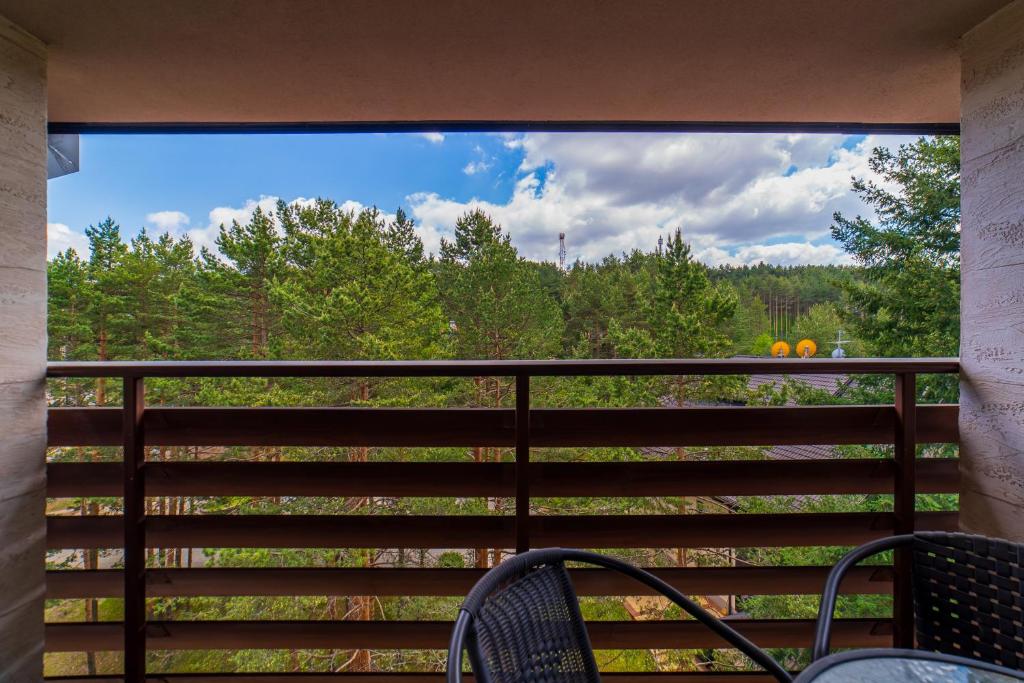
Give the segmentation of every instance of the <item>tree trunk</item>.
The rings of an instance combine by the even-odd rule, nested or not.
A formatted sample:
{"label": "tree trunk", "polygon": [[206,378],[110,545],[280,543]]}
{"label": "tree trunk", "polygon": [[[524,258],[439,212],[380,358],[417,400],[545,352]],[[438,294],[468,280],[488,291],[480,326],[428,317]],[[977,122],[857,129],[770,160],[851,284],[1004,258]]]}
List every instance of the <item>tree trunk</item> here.
{"label": "tree trunk", "polygon": [[[98,599],[89,597],[85,602],[85,622],[94,622],[98,620]],[[98,549],[86,549],[83,554],[84,570],[95,570],[98,566]],[[94,651],[86,651],[86,664],[87,674],[96,675],[96,660]],[[81,502],[80,510],[82,515],[96,514],[98,506],[94,503],[88,503],[84,497]],[[95,462],[94,451],[90,451],[89,462]]]}
{"label": "tree trunk", "polygon": [[[681,378],[676,382],[676,403],[678,408],[684,407],[685,402],[685,385]],[[686,548],[677,548],[676,558],[678,567],[685,567],[689,564],[689,560]],[[687,496],[682,496],[679,502],[679,515],[685,515],[689,514],[690,500]],[[682,447],[675,448],[677,460],[684,462],[687,458],[686,450]]]}
{"label": "tree trunk", "polygon": [[[487,548],[476,548],[474,551],[474,566],[477,568],[488,568],[488,552]],[[483,403],[483,384],[484,378],[478,377],[474,377],[474,405],[480,407]],[[473,454],[474,462],[481,463],[485,461],[485,449],[481,447],[477,446],[473,448]],[[488,505],[489,501],[485,496],[484,501],[485,508]]]}

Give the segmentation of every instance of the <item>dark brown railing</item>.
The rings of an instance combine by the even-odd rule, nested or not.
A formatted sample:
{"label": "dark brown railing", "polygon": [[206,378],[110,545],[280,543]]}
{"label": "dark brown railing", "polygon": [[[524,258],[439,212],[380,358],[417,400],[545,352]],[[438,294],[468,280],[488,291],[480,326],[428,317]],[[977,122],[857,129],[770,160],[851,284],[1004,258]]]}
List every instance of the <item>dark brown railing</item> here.
{"label": "dark brown railing", "polygon": [[[125,650],[126,680],[144,680],[146,649],[326,648],[347,649],[445,648],[449,622],[299,621],[228,622],[146,621],[146,597],[253,595],[464,595],[483,569],[221,568],[145,569],[146,548],[227,547],[529,548],[549,546],[641,548],[762,547],[851,545],[916,529],[955,529],[956,512],[914,512],[915,493],[956,493],[959,483],[957,459],[915,459],[916,443],[957,443],[957,405],[915,405],[916,374],[958,372],[957,359],[729,359],[677,360],[354,362],[148,362],[50,363],[50,378],[108,377],[124,381],[124,407],[49,409],[49,446],[124,446],[124,463],[49,463],[48,497],[123,496],[125,516],[49,517],[46,542],[50,549],[123,548],[125,569],[49,571],[48,598],[125,597],[125,623],[51,623],[46,626],[47,652]],[[768,374],[888,374],[897,377],[894,406],[727,407],[619,409],[531,409],[530,379],[537,376]],[[496,376],[516,378],[515,409],[272,408],[150,407],[143,402],[145,379],[158,377],[455,377]],[[145,515],[145,496],[211,496],[487,496],[516,498],[513,516]],[[854,494],[892,493],[893,512],[591,516],[530,515],[530,497]],[[145,462],[145,446],[497,446],[515,448],[515,463]],[[748,446],[787,444],[893,444],[894,459],[797,461],[530,463],[530,448],[617,446]],[[827,567],[680,567],[655,571],[685,593],[710,595],[815,594],[823,583]],[[832,635],[835,647],[906,645],[911,637],[910,593],[904,557],[898,556],[894,567],[859,567],[842,586],[845,593],[894,593],[894,618],[838,619]],[[709,648],[723,645],[691,620],[590,623],[591,640],[598,649]],[[762,647],[810,647],[813,622],[799,619],[749,620],[733,624]],[[604,569],[572,570],[578,591],[585,595],[637,595],[646,591]],[[297,673],[258,678],[247,675],[150,675],[149,679],[185,681],[307,680]],[[726,680],[722,674],[619,674],[624,679]],[[426,679],[427,674],[392,674],[395,680]],[[340,674],[347,680],[362,680],[363,674]]]}

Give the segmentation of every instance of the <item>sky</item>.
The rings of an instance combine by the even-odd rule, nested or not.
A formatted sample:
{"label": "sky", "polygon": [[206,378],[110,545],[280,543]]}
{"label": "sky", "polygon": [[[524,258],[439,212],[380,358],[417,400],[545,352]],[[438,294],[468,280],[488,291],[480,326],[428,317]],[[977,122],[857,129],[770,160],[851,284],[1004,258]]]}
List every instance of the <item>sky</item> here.
{"label": "sky", "polygon": [[49,181],[48,218],[49,255],[70,247],[87,256],[85,228],[110,216],[120,224],[126,240],[144,226],[148,232],[190,236],[196,246],[213,248],[220,224],[247,220],[256,206],[272,207],[278,199],[296,203],[323,196],[354,210],[371,205],[390,215],[400,206],[414,218],[427,250],[436,253],[442,236],[450,235],[457,216],[477,207],[492,215],[508,232],[523,256],[536,260],[557,261],[559,232],[565,232],[568,260],[598,261],[606,255],[655,248],[659,237],[680,229],[697,257],[709,265],[771,263],[789,265],[851,262],[829,233],[833,212],[872,215],[851,191],[851,177],[872,177],[867,161],[875,146],[895,147],[909,138],[813,134],[695,133],[528,133],[250,134],[164,135],[82,135],[80,172]]}

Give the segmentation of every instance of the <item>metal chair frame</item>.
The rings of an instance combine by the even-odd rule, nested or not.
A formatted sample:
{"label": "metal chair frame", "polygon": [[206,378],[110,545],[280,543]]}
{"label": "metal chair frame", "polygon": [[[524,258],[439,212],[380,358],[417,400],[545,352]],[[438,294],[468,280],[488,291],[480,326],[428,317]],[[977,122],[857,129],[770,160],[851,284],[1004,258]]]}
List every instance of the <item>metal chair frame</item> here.
{"label": "metal chair frame", "polygon": [[[626,575],[662,594],[720,637],[732,647],[737,649],[780,681],[789,682],[793,678],[780,664],[744,636],[665,582],[652,574],[623,561],[595,553],[572,549],[551,548],[528,551],[515,556],[487,572],[469,592],[459,612],[450,641],[447,666],[447,683],[461,683],[464,648],[469,653],[470,663],[478,683],[494,683],[475,635],[474,622],[482,608],[490,598],[516,579],[525,576],[530,570],[547,565],[563,565],[567,561],[584,563],[610,569]],[[576,606],[576,618],[583,622],[578,613],[578,598],[569,586],[570,595],[565,596]],[[591,647],[584,632],[583,637],[586,647]]]}
{"label": "metal chair frame", "polygon": [[830,572],[823,589],[812,652],[812,660],[828,656],[832,622],[840,583],[848,571],[863,559],[885,551],[909,546],[913,547],[912,575],[915,631],[918,649],[966,657],[1016,669],[1024,668],[1024,546],[997,539],[959,533],[919,532],[880,539],[855,548],[842,558]]}

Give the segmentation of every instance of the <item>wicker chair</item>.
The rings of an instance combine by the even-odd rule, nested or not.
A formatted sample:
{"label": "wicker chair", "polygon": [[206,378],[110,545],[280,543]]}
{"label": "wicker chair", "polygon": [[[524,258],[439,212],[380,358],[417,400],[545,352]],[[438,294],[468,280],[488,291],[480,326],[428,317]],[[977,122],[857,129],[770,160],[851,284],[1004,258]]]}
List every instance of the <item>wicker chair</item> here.
{"label": "wicker chair", "polygon": [[564,563],[568,561],[587,563],[619,571],[660,592],[781,681],[790,681],[791,677],[778,663],[740,634],[657,577],[622,561],[585,551],[553,548],[526,552],[513,557],[487,573],[471,590],[460,609],[449,646],[447,676],[448,683],[461,683],[463,649],[468,650],[471,666],[479,683],[597,683],[600,679],[596,663],[574,590]]}
{"label": "wicker chair", "polygon": [[1024,668],[1024,593],[1023,576],[1024,546],[990,538],[957,533],[919,532],[915,534],[895,536],[868,543],[855,549],[842,558],[829,574],[822,596],[812,657],[818,659],[828,654],[830,632],[838,587],[845,573],[862,559],[886,550],[912,546],[912,578],[916,642],[919,649],[967,657],[1020,670]]}

